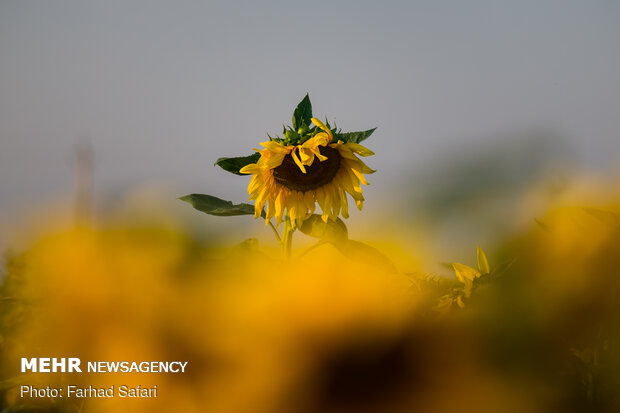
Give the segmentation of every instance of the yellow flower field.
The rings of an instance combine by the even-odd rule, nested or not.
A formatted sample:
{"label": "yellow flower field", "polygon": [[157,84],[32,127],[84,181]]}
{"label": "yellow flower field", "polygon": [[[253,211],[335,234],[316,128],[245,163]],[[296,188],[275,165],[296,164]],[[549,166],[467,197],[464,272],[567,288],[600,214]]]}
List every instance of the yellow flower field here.
{"label": "yellow flower field", "polygon": [[[110,216],[32,235],[23,249],[6,255],[0,288],[0,412],[167,412],[266,413],[549,412],[620,411],[620,198],[612,192],[583,193],[554,203],[542,216],[525,207],[518,213],[530,216],[529,224],[487,246],[473,239],[465,242],[470,259],[444,263],[440,272],[427,269],[434,259],[400,241],[403,234],[416,233],[419,245],[432,237],[409,218],[398,217],[398,230],[377,231],[361,240],[352,239],[343,218],[348,218],[347,196],[351,195],[361,209],[363,174],[374,172],[355,156],[373,154],[359,143],[375,131],[344,133],[312,117],[308,95],[294,112],[294,128],[285,129],[285,137],[272,139],[249,157],[221,158],[216,163],[227,171],[250,178],[248,192],[255,204],[234,204],[211,195],[191,194],[180,199],[213,216],[252,216],[265,219],[277,241],[252,238],[240,242],[208,230],[198,230],[168,214],[143,219],[141,211],[126,212],[124,220]],[[84,372],[49,371],[49,365],[36,363],[47,358],[81,360]],[[170,362],[184,368],[161,373],[148,367]],[[114,364],[136,365],[133,370],[92,370],[91,365],[109,369]],[[395,217],[379,222],[363,221],[371,228],[379,228]],[[141,210],[149,211],[154,203],[145,201]],[[59,388],[57,397],[46,395]],[[294,233],[301,242],[293,244]]]}
{"label": "yellow flower field", "polygon": [[[296,249],[291,260],[283,259],[249,242],[234,246],[196,240],[182,231],[155,226],[82,228],[42,237],[23,253],[9,257],[1,289],[2,403],[4,407],[32,406],[32,411],[115,411],[318,412],[569,411],[616,410],[620,405],[616,390],[618,378],[620,217],[614,205],[595,209],[555,209],[523,235],[498,246],[480,250],[477,265],[456,263],[441,276],[431,276],[393,264],[397,270],[365,253],[349,259],[329,244],[305,252]],[[68,356],[91,360],[188,360],[188,371],[182,375],[144,373],[19,375],[19,357]],[[115,384],[159,386],[158,400],[20,398],[20,383],[47,385],[109,386]],[[472,264],[477,253],[472,245]]]}

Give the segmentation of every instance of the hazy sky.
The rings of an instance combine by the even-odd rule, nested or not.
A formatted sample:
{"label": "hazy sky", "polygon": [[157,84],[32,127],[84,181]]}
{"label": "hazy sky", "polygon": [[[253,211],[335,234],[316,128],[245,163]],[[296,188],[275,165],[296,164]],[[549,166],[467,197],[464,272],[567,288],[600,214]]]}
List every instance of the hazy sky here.
{"label": "hazy sky", "polygon": [[73,179],[72,155],[74,142],[88,138],[95,152],[95,188],[100,199],[109,193],[164,181],[180,195],[190,192],[209,192],[243,202],[247,182],[211,166],[218,156],[246,155],[269,133],[279,133],[299,100],[309,91],[317,116],[336,120],[345,131],[380,127],[367,145],[378,154],[367,162],[380,171],[372,177],[373,185],[386,188],[401,173],[442,153],[518,135],[522,131],[541,128],[564,137],[583,163],[592,167],[609,166],[620,159],[620,1],[604,1],[384,1],[244,2],[178,1],[0,1],[0,208],[5,223],[37,203],[71,194]]}

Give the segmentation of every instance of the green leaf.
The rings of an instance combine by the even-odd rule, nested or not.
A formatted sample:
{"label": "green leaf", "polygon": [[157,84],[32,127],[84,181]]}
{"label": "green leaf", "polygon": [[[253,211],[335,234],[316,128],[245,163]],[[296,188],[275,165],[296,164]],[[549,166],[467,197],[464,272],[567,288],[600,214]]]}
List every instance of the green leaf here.
{"label": "green leaf", "polygon": [[348,239],[348,231],[344,222],[339,217],[334,221],[330,219],[326,222],[324,222],[319,214],[313,214],[305,220],[299,229],[303,233],[312,237],[336,244],[344,242]]}
{"label": "green leaf", "polygon": [[211,215],[220,216],[254,215],[254,206],[246,203],[234,204],[230,201],[223,200],[214,196],[203,194],[191,194],[178,198],[181,200],[189,203],[196,209]]}
{"label": "green leaf", "polygon": [[300,125],[299,124],[297,132],[302,136],[310,132],[310,127],[306,124],[304,123]]}
{"label": "green leaf", "polygon": [[372,133],[378,128],[374,128],[369,130],[356,132],[351,132],[341,133],[335,138],[341,140],[346,143],[348,142],[359,143],[363,141],[372,135]]}
{"label": "green leaf", "polygon": [[307,125],[311,125],[312,112],[312,108],[309,96],[307,93],[306,95],[297,106],[294,111],[292,120],[293,124],[293,129],[298,130],[300,126],[304,123]]}
{"label": "green leaf", "polygon": [[233,249],[234,252],[247,252],[254,251],[258,250],[259,241],[255,238],[249,238],[244,241],[234,246]]}
{"label": "green leaf", "polygon": [[239,157],[222,157],[216,160],[215,165],[219,166],[223,169],[234,174],[245,176],[245,174],[238,173],[240,169],[249,164],[256,163],[260,157],[260,153],[255,153],[249,156]]}
{"label": "green leaf", "polygon": [[344,222],[339,218],[325,222],[322,220],[321,215],[313,214],[305,220],[299,229],[302,233],[329,243],[333,245],[340,253],[352,260],[389,273],[395,273],[398,271],[391,260],[375,248],[358,241],[348,239],[348,231]]}
{"label": "green leaf", "polygon": [[296,131],[292,130],[285,130],[284,135],[285,138],[290,141],[293,142],[299,141],[300,137],[300,136]]}
{"label": "green leaf", "polygon": [[345,242],[334,245],[341,253],[350,259],[359,263],[361,263],[369,267],[390,273],[397,273],[398,271],[393,262],[386,256],[377,249],[359,241],[349,240],[345,240]]}
{"label": "green leaf", "polygon": [[490,269],[487,257],[483,250],[478,246],[477,250],[477,254],[478,268],[480,273],[483,274],[488,274],[490,273]]}

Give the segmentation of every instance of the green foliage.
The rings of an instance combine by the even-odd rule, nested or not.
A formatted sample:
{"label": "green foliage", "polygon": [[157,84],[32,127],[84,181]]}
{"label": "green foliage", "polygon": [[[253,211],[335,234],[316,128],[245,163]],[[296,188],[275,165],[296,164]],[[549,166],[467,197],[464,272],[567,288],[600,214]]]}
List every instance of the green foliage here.
{"label": "green foliage", "polygon": [[283,135],[284,135],[286,141],[290,142],[294,142],[299,141],[301,137],[295,130],[291,129],[284,129]]}
{"label": "green foliage", "polygon": [[234,204],[230,201],[223,200],[214,196],[203,194],[191,194],[178,198],[181,200],[189,203],[196,209],[211,215],[220,216],[254,215],[254,206],[246,203]]}
{"label": "green foliage", "polygon": [[[313,137],[317,134],[323,132],[313,124],[312,119],[313,115],[311,102],[308,94],[307,94],[298,105],[294,111],[292,118],[292,127],[283,126],[283,138],[270,138],[270,140],[274,140],[286,145],[298,145]],[[330,129],[334,137],[334,142],[340,140],[346,143],[360,143],[372,135],[376,128],[370,129],[365,131],[349,132],[342,132],[336,125],[332,128],[326,117],[324,124]]]}
{"label": "green foliage", "polygon": [[294,111],[292,118],[292,125],[294,130],[297,131],[302,128],[302,124],[307,126],[311,124],[312,112],[312,107],[309,96],[307,93],[300,103],[299,103]]}
{"label": "green foliage", "polygon": [[223,169],[234,174],[239,175],[246,176],[240,173],[240,169],[249,164],[256,163],[260,157],[260,153],[255,153],[249,156],[239,157],[222,157],[216,160],[215,165],[219,166]]}
{"label": "green foliage", "polygon": [[372,133],[377,129],[376,127],[365,131],[338,133],[334,134],[336,140],[341,140],[346,143],[350,142],[355,143],[359,143],[363,141],[372,135]]}
{"label": "green foliage", "polygon": [[[312,105],[308,94],[307,93],[294,110],[292,118],[292,127],[283,125],[282,137],[272,137],[268,134],[269,140],[279,142],[285,145],[299,145],[323,131],[312,123]],[[240,169],[249,164],[256,163],[260,157],[260,153],[255,153],[251,155],[240,157],[221,157],[214,163],[227,171],[239,175],[245,175],[238,172]],[[343,132],[337,127],[332,128],[326,118],[325,123],[332,133],[334,137],[334,142],[340,140],[346,143],[359,143],[369,138],[376,129],[376,127],[365,131],[349,132]]]}
{"label": "green foliage", "polygon": [[301,232],[309,236],[320,239],[321,242],[332,244],[341,254],[354,261],[363,263],[369,266],[382,269],[390,273],[395,273],[398,271],[391,260],[375,248],[361,242],[349,239],[346,225],[340,218],[324,221],[320,215],[313,214],[305,220],[299,229]]}
{"label": "green foliage", "polygon": [[327,220],[325,223],[319,214],[313,214],[305,220],[299,229],[301,232],[309,236],[320,239],[324,241],[338,244],[348,240],[348,231],[344,222],[339,217],[335,221],[331,220]]}
{"label": "green foliage", "polygon": [[397,268],[391,260],[377,249],[360,241],[350,240],[345,241],[334,245],[343,255],[352,260],[364,264],[371,268],[375,268],[380,269],[388,273],[394,274],[398,272]]}

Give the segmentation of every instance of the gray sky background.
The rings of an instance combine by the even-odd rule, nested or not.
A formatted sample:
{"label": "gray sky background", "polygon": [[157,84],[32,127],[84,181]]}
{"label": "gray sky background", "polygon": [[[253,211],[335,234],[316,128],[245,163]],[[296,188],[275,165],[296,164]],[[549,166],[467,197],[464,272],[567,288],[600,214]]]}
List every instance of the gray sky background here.
{"label": "gray sky background", "polygon": [[428,163],[446,153],[508,140],[524,131],[542,128],[563,137],[582,167],[605,169],[618,163],[620,151],[620,3],[612,0],[588,1],[410,1],[222,2],[200,1],[0,1],[0,229],[32,208],[39,208],[47,201],[71,195],[73,188],[72,146],[83,137],[91,141],[95,155],[95,188],[98,201],[115,192],[163,182],[177,193],[206,192],[239,201],[245,200],[247,179],[235,177],[211,166],[218,156],[246,155],[270,133],[279,133],[299,100],[309,91],[317,116],[336,120],[345,131],[380,127],[367,145],[378,154],[367,162],[380,171],[373,176],[369,201],[395,189],[392,184],[417,165]]}

